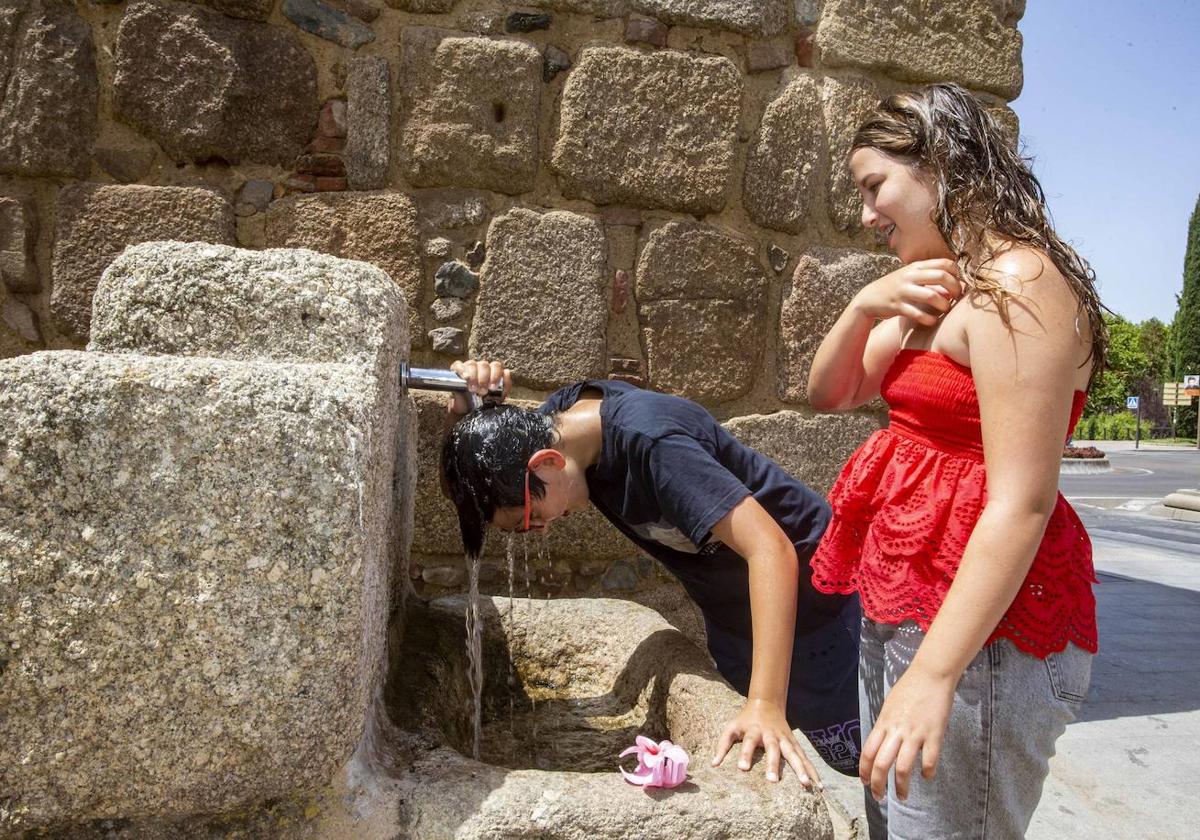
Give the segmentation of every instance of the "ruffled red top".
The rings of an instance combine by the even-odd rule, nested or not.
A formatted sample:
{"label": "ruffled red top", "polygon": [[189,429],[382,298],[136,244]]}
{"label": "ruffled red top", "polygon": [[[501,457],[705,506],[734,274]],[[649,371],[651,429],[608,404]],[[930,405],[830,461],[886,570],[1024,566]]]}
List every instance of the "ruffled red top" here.
{"label": "ruffled red top", "polygon": [[[874,621],[894,625],[912,619],[926,631],[946,596],[987,497],[978,399],[970,369],[932,351],[902,350],[885,376],[880,390],[889,407],[889,427],[873,434],[852,456],[830,492],[833,519],[811,561],[814,587],[825,593],[860,593],[864,613]],[[1041,659],[1071,643],[1094,653],[1097,643],[1091,543],[1080,519],[1060,493],[1031,567],[1018,594],[987,642],[1007,637],[1020,649]],[[1082,412],[1086,394],[1075,392],[1069,429],[1073,429]]]}

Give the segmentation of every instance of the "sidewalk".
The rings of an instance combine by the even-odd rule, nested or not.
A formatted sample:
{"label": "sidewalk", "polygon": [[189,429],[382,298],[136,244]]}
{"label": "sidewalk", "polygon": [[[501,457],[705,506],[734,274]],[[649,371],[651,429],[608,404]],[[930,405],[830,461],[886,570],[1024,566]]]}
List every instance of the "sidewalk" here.
{"label": "sidewalk", "polygon": [[[1114,441],[1091,441],[1076,439],[1071,442],[1074,447],[1086,447],[1091,446],[1107,453],[1116,452],[1135,451],[1135,441],[1130,440]],[[1166,452],[1170,451],[1189,452],[1197,452],[1197,447],[1188,445],[1166,445],[1143,439],[1137,449],[1141,451]]]}
{"label": "sidewalk", "polygon": [[[1200,557],[1159,546],[1146,548],[1101,538],[1094,540],[1101,650],[1094,663],[1089,699],[1079,718],[1060,739],[1041,802],[1026,836],[1031,840],[1125,840],[1129,838],[1179,839],[1198,836],[1191,814],[1194,786],[1200,775]],[[859,836],[866,838],[860,784],[828,771],[823,776],[829,791],[864,827]]]}

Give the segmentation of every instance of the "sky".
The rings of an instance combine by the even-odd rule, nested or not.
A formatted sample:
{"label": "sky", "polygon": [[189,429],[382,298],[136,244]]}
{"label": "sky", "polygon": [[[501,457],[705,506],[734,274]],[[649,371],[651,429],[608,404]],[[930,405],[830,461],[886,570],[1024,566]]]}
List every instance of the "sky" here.
{"label": "sky", "polygon": [[1018,27],[1023,36],[1024,88],[1011,106],[1019,116],[1025,152],[1034,157],[1033,171],[1042,183],[1057,232],[1087,258],[1097,274],[1102,302],[1134,323],[1153,317],[1168,323],[1176,311],[1176,294],[1182,290],[1182,271],[1188,221],[1200,194],[1200,0],[1117,1],[1113,0],[1030,0]]}

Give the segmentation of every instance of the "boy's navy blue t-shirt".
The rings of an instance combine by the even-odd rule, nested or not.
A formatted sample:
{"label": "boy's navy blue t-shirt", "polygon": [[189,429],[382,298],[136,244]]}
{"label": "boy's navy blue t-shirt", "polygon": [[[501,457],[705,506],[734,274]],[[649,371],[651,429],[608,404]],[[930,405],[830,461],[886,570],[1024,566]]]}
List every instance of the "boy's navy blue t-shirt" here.
{"label": "boy's navy blue t-shirt", "polygon": [[832,517],[827,501],[768,458],[739,442],[702,407],[679,397],[643,390],[619,381],[595,380],[572,384],[551,394],[540,409],[546,412],[566,411],[590,388],[601,392],[602,449],[597,463],[586,471],[590,500],[626,536],[675,574],[701,609],[709,626],[748,640],[752,635],[747,561],[712,535],[712,527],[750,494],[781,527],[796,547],[801,572],[797,609],[797,635],[825,624],[838,614],[846,599],[824,595],[813,590],[808,560]]}

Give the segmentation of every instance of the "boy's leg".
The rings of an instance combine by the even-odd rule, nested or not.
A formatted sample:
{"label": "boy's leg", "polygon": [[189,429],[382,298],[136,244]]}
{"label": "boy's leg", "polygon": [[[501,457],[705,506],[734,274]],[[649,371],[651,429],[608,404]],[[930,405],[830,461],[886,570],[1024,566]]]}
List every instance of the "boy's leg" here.
{"label": "boy's leg", "polygon": [[858,677],[859,663],[860,610],[857,596],[848,596],[838,614],[822,625],[798,634],[794,642],[787,709],[789,724],[803,733],[823,760],[832,768],[845,775],[857,776],[861,745]]}

